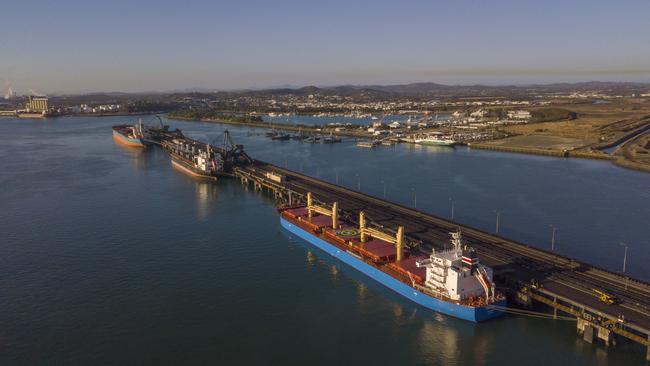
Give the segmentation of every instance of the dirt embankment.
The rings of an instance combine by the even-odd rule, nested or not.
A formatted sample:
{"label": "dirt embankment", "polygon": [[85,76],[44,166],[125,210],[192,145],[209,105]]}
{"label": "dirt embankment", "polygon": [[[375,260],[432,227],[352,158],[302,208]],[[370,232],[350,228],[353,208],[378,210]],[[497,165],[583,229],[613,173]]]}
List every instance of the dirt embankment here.
{"label": "dirt embankment", "polygon": [[[628,101],[622,100],[606,105],[583,105],[575,106],[578,116],[576,120],[536,123],[504,127],[502,131],[513,137],[479,143],[470,145],[475,148],[540,155],[610,160],[615,164],[626,168],[650,172],[650,100],[636,100]],[[611,148],[621,145],[612,155]]]}

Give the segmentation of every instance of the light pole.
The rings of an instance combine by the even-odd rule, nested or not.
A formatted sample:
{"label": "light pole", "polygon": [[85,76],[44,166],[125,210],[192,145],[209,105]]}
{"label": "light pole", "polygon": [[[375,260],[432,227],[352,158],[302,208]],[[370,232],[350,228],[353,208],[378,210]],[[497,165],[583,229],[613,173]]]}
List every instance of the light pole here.
{"label": "light pole", "polygon": [[450,197],[449,200],[451,203],[451,219],[453,222],[454,218],[455,204],[454,200]]}
{"label": "light pole", "polygon": [[551,244],[551,251],[554,251],[555,241],[556,232],[557,228],[553,225],[550,225],[551,229],[552,229]]}
{"label": "light pole", "polygon": [[622,243],[618,243],[625,248],[624,254],[623,265],[623,273],[627,272],[626,271],[626,264],[627,258],[628,246],[626,243],[620,242]]}
{"label": "light pole", "polygon": [[502,213],[498,210],[493,211],[496,213],[496,218],[495,233],[498,234],[499,232],[499,223],[500,213]]}
{"label": "light pole", "polygon": [[414,197],[414,208],[417,208],[417,192],[415,188],[410,189],[413,191]]}
{"label": "light pole", "polygon": [[381,180],[381,182],[383,186],[383,197],[385,200],[386,196],[386,184],[384,180]]}
{"label": "light pole", "polygon": [[627,254],[628,250],[628,246],[626,243],[620,242],[622,243],[618,243],[625,248],[624,254],[623,265],[623,274],[624,274],[626,279],[625,284],[625,288],[627,291],[628,285],[628,277],[626,274],[625,276],[626,268]]}

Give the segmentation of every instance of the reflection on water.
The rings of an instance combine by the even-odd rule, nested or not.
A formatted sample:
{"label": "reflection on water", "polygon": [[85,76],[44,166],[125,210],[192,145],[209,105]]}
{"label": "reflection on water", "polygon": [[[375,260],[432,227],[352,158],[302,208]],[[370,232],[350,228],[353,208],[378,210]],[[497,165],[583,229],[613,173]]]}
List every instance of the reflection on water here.
{"label": "reflection on water", "polygon": [[442,146],[428,145],[410,144],[409,149],[413,151],[419,151],[435,153],[453,153],[455,149],[455,147],[451,146]]}
{"label": "reflection on water", "polygon": [[337,280],[338,274],[339,274],[339,270],[337,266],[335,265],[331,265],[330,268],[330,273],[332,277],[333,280]]}
{"label": "reflection on water", "polygon": [[133,167],[137,170],[143,170],[147,167],[146,164],[146,154],[150,153],[150,149],[139,148],[128,146],[113,139],[114,144],[119,150],[121,154],[129,157]]}
{"label": "reflection on water", "polygon": [[313,267],[316,260],[315,256],[314,255],[311,251],[308,250],[306,253],[306,259],[308,266]]}
{"label": "reflection on water", "polygon": [[472,349],[472,354],[474,358],[474,365],[485,365],[489,349],[490,341],[489,336],[488,338],[485,334],[481,334],[474,337],[474,343]]}
{"label": "reflection on water", "polygon": [[398,303],[396,302],[392,304],[393,315],[397,318],[400,318],[403,314],[403,309],[401,305]]}
{"label": "reflection on water", "polygon": [[356,286],[358,300],[366,300],[368,293],[368,289],[366,285],[364,283],[360,282],[355,282]]}
{"label": "reflection on water", "polygon": [[418,341],[419,345],[418,349],[424,359],[431,360],[440,360],[444,364],[458,361],[463,350],[466,352],[472,350],[467,350],[468,344],[460,344],[459,333],[456,328],[435,322],[423,322],[418,335]]}
{"label": "reflection on water", "polygon": [[218,197],[218,186],[211,182],[207,182],[195,181],[195,186],[197,201],[197,219],[202,220],[206,219],[212,212],[217,206],[215,202]]}

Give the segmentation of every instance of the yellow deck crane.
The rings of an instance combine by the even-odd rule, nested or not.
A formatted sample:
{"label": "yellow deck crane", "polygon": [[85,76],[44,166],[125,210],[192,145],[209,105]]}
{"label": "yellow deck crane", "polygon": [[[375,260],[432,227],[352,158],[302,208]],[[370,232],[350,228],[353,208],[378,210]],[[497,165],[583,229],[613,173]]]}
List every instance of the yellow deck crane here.
{"label": "yellow deck crane", "polygon": [[396,249],[396,260],[401,261],[403,257],[404,235],[404,227],[399,225],[397,232],[395,236],[388,234],[376,229],[368,227],[366,221],[365,214],[362,210],[359,215],[359,221],[360,241],[363,243],[368,240],[368,236],[388,242],[395,245]]}
{"label": "yellow deck crane", "polygon": [[333,203],[331,209],[324,206],[315,204],[311,192],[307,192],[307,210],[309,219],[311,219],[314,212],[328,216],[330,216],[332,220],[332,228],[337,230],[338,226],[338,203],[336,202]]}

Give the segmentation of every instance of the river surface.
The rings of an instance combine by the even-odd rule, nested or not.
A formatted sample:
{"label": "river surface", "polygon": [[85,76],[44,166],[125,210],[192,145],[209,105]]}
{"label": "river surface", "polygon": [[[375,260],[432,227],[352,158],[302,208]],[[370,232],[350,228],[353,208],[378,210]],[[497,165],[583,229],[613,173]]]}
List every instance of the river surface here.
{"label": "river surface", "polygon": [[[110,126],[129,120],[125,117],[83,117],[40,120],[0,119],[0,317],[1,365],[63,364],[70,365],[262,364],[437,365],[460,364],[615,365],[642,364],[646,350],[629,343],[607,351],[603,346],[586,344],[575,334],[575,322],[509,317],[477,325],[433,313],[406,301],[283,231],[270,197],[243,189],[238,182],[200,183],[172,169],[165,153],[157,149],[142,151],[122,147],[112,140]],[[650,256],[647,219],[650,208],[650,175],[622,169],[605,162],[542,157],[473,150],[404,146],[359,149],[351,141],[327,146],[270,140],[259,130],[215,124],[171,121],[172,125],[206,141],[217,139],[226,127],[252,156],[376,195],[400,202],[448,218],[453,198],[455,220],[489,230],[495,230],[495,210],[500,211],[500,233],[548,249],[552,225],[557,226],[556,251],[614,270],[622,270],[623,242],[629,244],[628,272],[647,281],[650,275],[646,262]]]}

